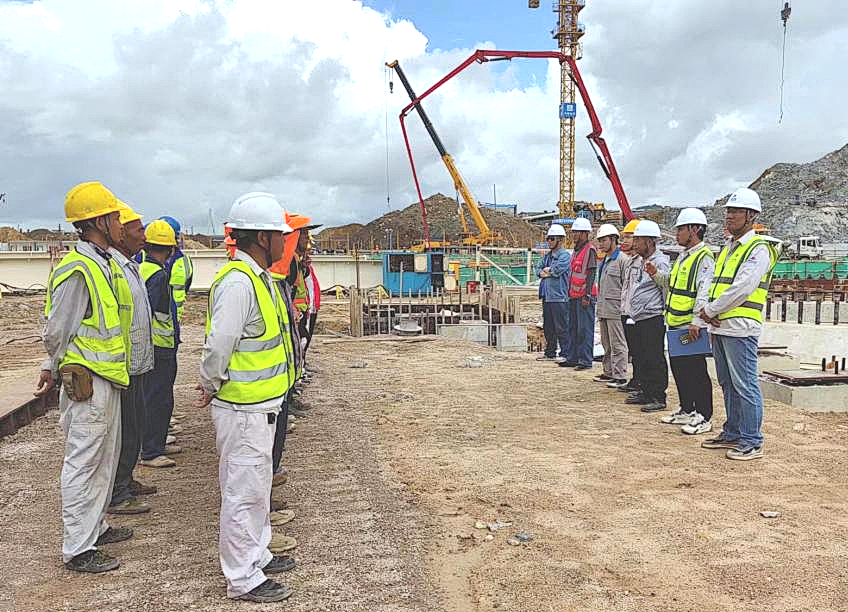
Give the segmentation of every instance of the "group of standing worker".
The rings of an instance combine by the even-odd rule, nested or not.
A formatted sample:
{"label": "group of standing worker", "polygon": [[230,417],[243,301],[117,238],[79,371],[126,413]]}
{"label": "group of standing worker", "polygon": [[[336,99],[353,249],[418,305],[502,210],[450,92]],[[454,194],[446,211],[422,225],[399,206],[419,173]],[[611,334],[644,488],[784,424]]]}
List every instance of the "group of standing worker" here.
{"label": "group of standing worker", "polygon": [[[725,230],[729,237],[717,255],[703,242],[708,223],[702,210],[683,208],[676,221],[676,241],[682,249],[672,267],[668,256],[657,247],[662,235],[658,224],[649,220],[633,219],[620,231],[611,224],[600,225],[595,239],[602,256],[599,263],[590,239],[591,223],[578,217],[572,225],[573,253],[565,249],[566,230],[556,223],[549,228],[547,238],[550,250],[535,268],[540,280],[546,350],[540,360],[556,361],[562,367],[584,370],[592,367],[595,318],[597,314],[603,351],[603,372],[593,380],[628,394],[625,403],[639,406],[642,413],[665,411],[669,363],[680,401],[676,411],[661,418],[661,423],[681,425],[681,432],[691,435],[709,433],[713,428],[712,384],[707,368],[707,357],[712,355],[724,397],[726,420],[719,435],[701,443],[704,448],[725,450],[728,459],[747,460],[763,457],[762,417],[763,405],[758,379],[757,349],[771,273],[780,254],[772,242],[756,234],[752,225],[763,207],[756,192],[745,187],[732,193],[725,206]],[[632,376],[627,378],[628,362],[632,363]],[[669,344],[669,362],[664,351]]]}
{"label": "group of standing worker", "polygon": [[[108,525],[106,514],[142,514],[151,508],[137,499],[158,489],[132,478],[136,464],[154,468],[174,467],[181,415],[173,415],[180,327],[193,274],[192,261],[179,249],[180,226],[171,216],[143,224],[140,216],[98,181],[76,185],[66,196],[65,213],[80,239],[51,272],[46,299],[44,341],[48,356],[42,365],[37,396],[59,385],[60,424],[66,437],[61,477],[64,565],[71,570],[96,574],[118,568],[120,562],[99,547],[131,538],[132,529]],[[216,430],[221,494],[220,558],[230,597],[262,602],[285,600],[292,591],[265,576],[293,568],[295,559],[278,553],[296,546],[292,538],[272,533],[271,526],[289,522],[295,513],[272,506],[272,488],[286,481],[282,460],[290,406],[303,417],[308,407],[296,398],[310,374],[305,367],[305,351],[315,327],[320,291],[308,255],[309,218],[287,213],[271,194],[249,193],[235,201],[230,214],[230,261],[219,271],[210,290],[197,407],[210,405]]]}

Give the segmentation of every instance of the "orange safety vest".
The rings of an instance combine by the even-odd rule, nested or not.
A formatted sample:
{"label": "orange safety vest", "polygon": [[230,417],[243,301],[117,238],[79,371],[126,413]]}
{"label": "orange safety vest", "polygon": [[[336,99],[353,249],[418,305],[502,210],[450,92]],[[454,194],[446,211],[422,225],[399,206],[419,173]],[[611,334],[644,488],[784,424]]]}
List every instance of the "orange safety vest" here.
{"label": "orange safety vest", "polygon": [[[591,248],[591,243],[587,242],[577,255],[572,257],[571,264],[571,277],[569,287],[569,298],[579,298],[586,295],[585,288],[588,275],[589,263],[590,263],[588,254]],[[591,289],[591,296],[596,297],[598,293],[596,278]]]}

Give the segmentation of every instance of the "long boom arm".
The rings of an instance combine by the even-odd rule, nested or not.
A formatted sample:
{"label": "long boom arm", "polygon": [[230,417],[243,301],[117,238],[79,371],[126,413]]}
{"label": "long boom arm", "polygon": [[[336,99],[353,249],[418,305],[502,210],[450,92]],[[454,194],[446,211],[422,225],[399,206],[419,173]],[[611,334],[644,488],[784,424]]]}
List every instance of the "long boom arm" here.
{"label": "long boom arm", "polygon": [[408,154],[413,170],[413,175],[422,210],[425,229],[425,242],[429,244],[429,229],[426,223],[426,212],[404,123],[404,118],[411,108],[415,108],[419,115],[454,183],[455,188],[462,197],[478,230],[478,234],[474,238],[475,242],[485,243],[493,237],[492,231],[485,220],[477,202],[460,173],[453,158],[446,150],[442,141],[411,86],[398,61],[396,60],[386,65],[395,71],[412,101],[401,114],[401,123]]}
{"label": "long boom arm", "polygon": [[[561,63],[566,62],[590,119],[592,130],[587,136],[591,144],[604,173],[610,181],[618,204],[626,222],[634,218],[625,192],[607,144],[602,135],[602,127],[593,105],[587,89],[573,57],[565,55],[558,51],[517,51],[477,50],[457,67],[419,96],[412,99],[411,103],[401,111],[400,119],[403,132],[406,140],[406,131],[404,125],[404,117],[414,108],[420,108],[421,101],[458,74],[474,63],[508,60],[515,58],[557,59]],[[413,158],[407,142],[407,148],[417,187],[418,185]],[[407,91],[412,96],[409,87]]]}

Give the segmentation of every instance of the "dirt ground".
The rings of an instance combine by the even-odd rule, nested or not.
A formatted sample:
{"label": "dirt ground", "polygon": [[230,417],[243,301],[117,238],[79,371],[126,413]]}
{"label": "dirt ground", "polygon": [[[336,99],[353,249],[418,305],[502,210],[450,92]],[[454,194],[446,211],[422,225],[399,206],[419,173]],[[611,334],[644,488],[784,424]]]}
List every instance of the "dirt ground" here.
{"label": "dirt ground", "polygon": [[[590,381],[593,374],[561,370],[528,354],[503,354],[467,344],[442,341],[385,342],[322,336],[312,345],[312,362],[320,369],[306,395],[312,408],[288,441],[285,460],[292,476],[278,494],[298,516],[283,530],[298,539],[298,567],[284,577],[296,592],[280,609],[335,611],[569,611],[594,612],[740,610],[787,612],[848,610],[848,414],[807,414],[773,402],[766,403],[766,458],[748,463],[729,462],[720,452],[699,449],[699,441],[622,404],[622,395]],[[177,468],[167,470],[137,469],[138,479],[158,485],[151,514],[115,520],[136,530],[134,539],[108,547],[124,563],[118,571],[97,577],[72,574],[61,567],[58,479],[63,445],[55,411],[0,442],[0,611],[253,610],[256,604],[228,602],[217,559],[218,493],[213,429],[207,412],[190,408],[203,328],[192,322],[181,354],[176,407],[186,414]],[[37,333],[38,325],[9,314],[13,302],[28,304],[32,299],[4,298],[0,305],[0,356],[35,378],[39,352],[3,343],[9,336]],[[515,547],[507,542],[520,531],[533,538]],[[483,368],[465,368],[470,356],[483,356]],[[344,327],[344,307],[334,315],[329,325]],[[499,521],[504,525],[493,532],[474,523]],[[192,300],[191,309],[202,319],[202,300]],[[717,422],[724,420],[720,395],[716,393]],[[760,517],[763,509],[781,513],[775,520]]]}

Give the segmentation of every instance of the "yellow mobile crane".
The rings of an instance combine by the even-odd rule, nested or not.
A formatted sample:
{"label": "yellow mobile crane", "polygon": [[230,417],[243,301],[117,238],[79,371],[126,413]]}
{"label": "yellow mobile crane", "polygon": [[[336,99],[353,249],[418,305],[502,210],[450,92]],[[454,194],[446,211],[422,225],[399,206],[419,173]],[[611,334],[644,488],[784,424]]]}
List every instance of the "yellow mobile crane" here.
{"label": "yellow mobile crane", "polygon": [[[470,246],[491,244],[500,238],[489,227],[483,216],[479,205],[461,175],[452,157],[446,150],[432,123],[428,117],[397,60],[386,64],[387,67],[394,69],[410,98],[413,102],[400,114],[403,118],[411,105],[418,113],[453,181],[456,191],[460,194],[477,229],[477,235],[471,233],[460,203],[459,214],[463,229],[462,245]],[[429,238],[429,229],[426,218],[426,213],[415,169],[414,163],[412,169],[422,209],[422,216],[424,228],[424,248],[451,246],[447,244],[431,242]],[[409,144],[404,124],[401,122],[404,137],[409,152]]]}

